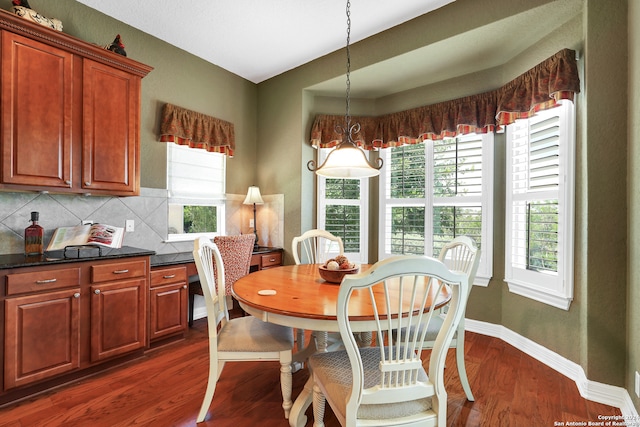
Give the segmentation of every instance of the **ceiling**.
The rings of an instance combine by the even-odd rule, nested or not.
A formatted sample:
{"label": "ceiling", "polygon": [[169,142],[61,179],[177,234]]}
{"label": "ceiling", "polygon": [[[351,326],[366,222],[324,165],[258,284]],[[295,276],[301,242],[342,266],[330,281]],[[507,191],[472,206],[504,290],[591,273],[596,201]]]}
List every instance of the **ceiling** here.
{"label": "ceiling", "polygon": [[[327,54],[344,48],[346,41],[346,0],[179,0],[132,1],[128,0],[77,0],[77,1],[255,83],[261,82]],[[406,53],[365,67],[353,67],[351,74],[351,96],[373,99],[499,66],[506,63],[564,26],[582,10],[583,0],[564,0],[550,2]],[[351,44],[448,4],[456,0],[353,0],[351,7]],[[317,94],[331,96],[343,96],[345,91],[345,74],[307,88]]]}
{"label": "ceiling", "polygon": [[[177,47],[255,83],[265,80],[344,47],[346,43],[347,31],[346,0],[266,0],[165,0],[143,1],[119,0],[76,0],[81,3]],[[351,5],[351,44],[450,3],[455,0],[404,0],[393,2],[386,0],[355,0]]]}

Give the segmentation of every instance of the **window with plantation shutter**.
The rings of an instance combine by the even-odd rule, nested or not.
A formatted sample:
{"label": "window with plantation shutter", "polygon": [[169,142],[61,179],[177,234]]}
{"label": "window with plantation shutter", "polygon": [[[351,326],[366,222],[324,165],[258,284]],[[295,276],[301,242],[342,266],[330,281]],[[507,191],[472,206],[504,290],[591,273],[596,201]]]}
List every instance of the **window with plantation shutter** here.
{"label": "window with plantation shutter", "polygon": [[192,240],[200,236],[214,237],[224,232],[226,155],[177,144],[169,143],[167,147],[167,178],[168,200],[168,241]]}
{"label": "window with plantation shutter", "polygon": [[379,258],[383,259],[396,254],[414,254],[438,256],[443,245],[457,236],[467,235],[474,239],[483,252],[475,284],[487,285],[492,273],[493,134],[470,134],[456,137],[391,148],[382,151],[384,164],[380,177],[380,224],[379,229],[380,247]]}
{"label": "window with plantation shutter", "polygon": [[517,121],[507,127],[507,181],[505,247],[505,275],[510,291],[567,310],[573,297],[574,173],[575,128],[574,105],[570,102],[564,102],[558,107],[541,111],[531,118]]}
{"label": "window with plantation shutter", "polygon": [[[352,263],[368,263],[368,242],[367,238],[368,228],[368,179],[337,179],[318,176],[318,209],[317,220],[319,229],[323,229],[342,238],[346,255]],[[319,165],[323,162],[331,149],[319,149]]]}

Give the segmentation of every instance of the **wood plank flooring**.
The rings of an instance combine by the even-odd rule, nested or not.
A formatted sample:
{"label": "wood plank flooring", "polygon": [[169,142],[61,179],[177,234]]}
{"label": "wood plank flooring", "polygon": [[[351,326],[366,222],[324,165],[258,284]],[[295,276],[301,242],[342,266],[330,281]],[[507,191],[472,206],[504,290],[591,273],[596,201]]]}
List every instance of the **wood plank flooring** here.
{"label": "wood plank flooring", "polygon": [[[207,328],[205,319],[196,321],[190,330],[187,339],[153,351],[143,358],[94,376],[17,403],[0,408],[0,426],[23,427],[89,426],[93,427],[136,426],[172,427],[193,426],[204,394],[208,369]],[[459,382],[453,349],[448,354],[445,383],[448,391],[448,426],[554,426],[556,422],[579,421],[598,421],[598,415],[620,415],[619,409],[588,401],[580,397],[575,383],[543,364],[498,339],[468,332],[466,336],[466,367],[476,401],[468,403]],[[279,368],[276,362],[227,363],[222,374],[206,421],[198,426],[233,427],[287,427],[288,423],[283,416],[279,383]],[[308,377],[306,370],[294,374],[294,397],[298,394]],[[325,421],[327,427],[339,426],[328,405]],[[312,427],[313,420],[309,407],[307,427]]]}

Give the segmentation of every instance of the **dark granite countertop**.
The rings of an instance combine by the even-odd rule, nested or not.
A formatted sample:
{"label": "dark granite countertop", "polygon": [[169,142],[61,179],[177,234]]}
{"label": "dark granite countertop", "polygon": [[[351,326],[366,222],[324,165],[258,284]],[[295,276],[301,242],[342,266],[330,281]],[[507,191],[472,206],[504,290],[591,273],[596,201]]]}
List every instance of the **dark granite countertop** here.
{"label": "dark granite countertop", "polygon": [[53,251],[47,252],[43,255],[29,256],[22,254],[10,254],[0,255],[0,269],[4,269],[58,264],[84,261],[125,258],[137,256],[151,256],[155,255],[155,251],[125,246],[118,249],[106,248],[102,248],[100,253],[97,247],[90,247],[79,249],[67,249],[65,257],[65,251]]}
{"label": "dark granite countertop", "polygon": [[[150,266],[155,267],[169,265],[185,264],[194,262],[192,252],[181,252],[179,253],[158,254],[151,256]],[[259,249],[253,251],[253,255],[258,255],[263,253],[267,253],[271,252],[275,250],[282,250],[282,248],[274,247],[269,247],[261,246],[257,248]]]}

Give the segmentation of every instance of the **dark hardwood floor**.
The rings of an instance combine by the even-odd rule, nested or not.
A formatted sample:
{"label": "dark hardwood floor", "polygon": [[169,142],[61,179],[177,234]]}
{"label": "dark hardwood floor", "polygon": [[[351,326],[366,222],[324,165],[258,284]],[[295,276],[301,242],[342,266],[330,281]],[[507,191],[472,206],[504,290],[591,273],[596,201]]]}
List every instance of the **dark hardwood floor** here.
{"label": "dark hardwood floor", "polygon": [[[14,404],[0,408],[0,426],[98,426],[193,426],[204,394],[208,369],[206,320],[196,320],[186,339],[153,351],[143,358],[100,374]],[[619,409],[587,401],[580,396],[575,383],[548,367],[498,339],[468,332],[466,341],[467,369],[476,402],[467,402],[459,382],[453,349],[449,351],[445,381],[448,392],[448,426],[554,426],[556,422],[579,421],[598,421],[598,415],[620,415]],[[282,413],[277,362],[228,363],[222,374],[206,421],[198,426],[233,427],[254,427],[289,426]],[[294,397],[301,390],[308,376],[304,370],[294,374]],[[338,423],[328,406],[325,421],[327,427],[337,427]],[[307,427],[313,426],[312,412],[309,407]]]}

